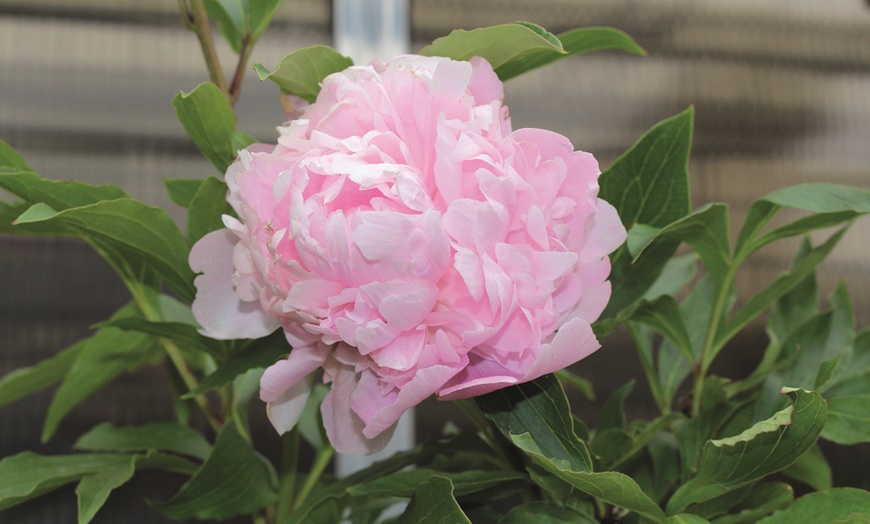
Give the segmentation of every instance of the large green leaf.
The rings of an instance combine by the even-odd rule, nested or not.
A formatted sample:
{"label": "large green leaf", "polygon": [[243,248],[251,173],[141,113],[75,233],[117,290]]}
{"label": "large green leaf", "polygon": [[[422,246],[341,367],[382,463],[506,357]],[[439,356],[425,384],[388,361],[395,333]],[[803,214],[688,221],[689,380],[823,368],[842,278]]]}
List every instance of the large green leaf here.
{"label": "large green leaf", "polygon": [[173,98],[172,103],[178,118],[185,130],[199,150],[218,170],[221,174],[225,173],[227,168],[237,156],[237,152],[232,146],[236,122],[235,112],[224,94],[216,85],[206,82],[199,85],[189,93],[180,92]]}
{"label": "large green leaf", "polygon": [[416,491],[405,511],[398,520],[399,524],[417,524],[423,522],[437,524],[460,524],[464,523],[471,524],[471,522],[463,512],[453,495],[454,487],[450,479],[442,476],[433,476]]}
{"label": "large green leaf", "polygon": [[269,79],[277,84],[283,93],[296,95],[310,102],[314,102],[319,92],[322,81],[329,75],[343,70],[353,65],[352,60],[327,46],[318,45],[300,49],[284,57],[275,70],[270,72],[261,64],[255,64],[254,68],[261,80]]}
{"label": "large green leaf", "polygon": [[89,451],[124,451],[122,452],[157,450],[177,453],[203,459],[207,458],[211,450],[211,446],[205,438],[197,431],[187,426],[171,422],[156,422],[138,426],[118,427],[106,422],[97,426],[79,438],[73,448]]}
{"label": "large green leaf", "polygon": [[267,461],[254,451],[240,435],[234,424],[227,424],[220,433],[212,451],[203,465],[172,499],[165,503],[151,503],[163,514],[173,519],[226,519],[258,510],[275,500],[277,480],[275,473]]}
{"label": "large green leaf", "polygon": [[59,211],[41,203],[35,204],[17,219],[17,223],[41,223],[54,225],[61,233],[70,232],[90,242],[125,280],[136,279],[155,270],[183,299],[192,300],[194,296],[193,275],[187,261],[189,249],[183,236],[174,221],[160,208],[148,206],[136,200],[124,199],[104,201],[79,207],[69,208]]}
{"label": "large green leaf", "polygon": [[242,45],[243,37],[247,35],[248,14],[246,11],[250,0],[205,0],[204,3],[209,18],[215,21],[224,38],[236,54],[240,53]]}
{"label": "large green leaf", "polygon": [[[691,147],[694,109],[691,108],[654,126],[609,168],[600,177],[600,197],[615,206],[626,228],[630,230],[636,223],[661,229],[691,213],[687,164]],[[611,257],[612,264],[611,279],[613,287],[610,301],[602,318],[614,316],[641,298],[657,278],[678,247],[680,241],[666,240],[654,243],[645,249],[643,256],[633,262],[626,246],[620,247]]]}
{"label": "large green leaf", "polygon": [[797,499],[795,503],[757,522],[757,524],[792,524],[802,522],[810,523],[835,522],[857,524],[870,522],[870,492],[853,488],[835,488],[828,490],[807,494]]}
{"label": "large green leaf", "polygon": [[[764,246],[778,239],[803,234],[816,229],[835,226],[863,214],[870,213],[870,189],[825,183],[806,183],[779,189],[756,201],[751,208],[737,241],[735,251],[741,259]],[[759,237],[762,228],[778,210],[785,207],[807,211],[814,213],[777,228]]]}
{"label": "large green leaf", "polygon": [[475,398],[476,402],[487,418],[493,422],[506,437],[523,434],[536,445],[537,449],[549,459],[572,471],[591,471],[591,460],[585,445],[574,433],[573,417],[567,399],[559,381],[552,375],[546,375],[535,380],[522,384],[501,389]]}
{"label": "large green leaf", "polygon": [[784,389],[794,403],[771,418],[760,422],[736,436],[707,442],[702,452],[697,474],[677,490],[667,504],[668,514],[677,514],[691,504],[709,500],[756,481],[789,466],[813,446],[825,423],[827,409],[824,401],[818,394],[799,389]]}
{"label": "large green leaf", "polygon": [[6,142],[0,139],[0,167],[7,167],[27,171],[31,170],[21,154],[13,148]]}
{"label": "large green leaf", "polygon": [[[163,353],[153,337],[140,333],[120,330],[115,328],[101,328],[91,337],[82,342],[82,347],[77,352],[74,363],[64,377],[49,406],[43,427],[42,440],[47,441],[55,432],[59,424],[72,409],[84,400],[126,372],[132,371],[146,364],[152,363],[161,357]],[[128,307],[121,310],[115,317],[132,314],[132,309]]]}
{"label": "large green leaf", "polygon": [[[833,488],[833,476],[832,471],[820,447],[816,445],[789,467],[783,470],[782,474],[790,478],[803,483],[818,491]],[[829,403],[829,421],[830,419],[830,401]]]}
{"label": "large green leaf", "polygon": [[226,199],[228,189],[226,183],[222,180],[213,176],[204,180],[191,200],[188,209],[188,240],[191,245],[210,232],[224,227],[222,219],[223,214],[233,215],[234,211]]}
{"label": "large green leaf", "polygon": [[656,522],[661,522],[665,517],[664,512],[649,497],[631,477],[619,472],[598,472],[578,471],[567,468],[565,462],[545,455],[529,434],[512,435],[511,440],[532,458],[534,462],[556,476],[578,489],[604,502],[635,512]]}
{"label": "large green leaf", "polygon": [[80,454],[56,456],[44,456],[29,452],[24,452],[0,460],[0,510],[8,508],[23,502],[40,496],[64,485],[115,466],[127,464],[130,459],[128,455],[118,454]]}
{"label": "large green leaf", "polygon": [[108,498],[111,491],[124,484],[132,478],[135,472],[136,455],[126,455],[126,461],[111,465],[84,477],[80,480],[76,488],[76,493],[78,500],[78,520],[80,524],[90,522]]}
{"label": "large green leaf", "polygon": [[794,501],[794,492],[790,485],[778,482],[761,483],[751,487],[740,503],[730,508],[729,514],[712,520],[714,524],[754,524],[761,518],[770,514],[774,511],[786,507]]}

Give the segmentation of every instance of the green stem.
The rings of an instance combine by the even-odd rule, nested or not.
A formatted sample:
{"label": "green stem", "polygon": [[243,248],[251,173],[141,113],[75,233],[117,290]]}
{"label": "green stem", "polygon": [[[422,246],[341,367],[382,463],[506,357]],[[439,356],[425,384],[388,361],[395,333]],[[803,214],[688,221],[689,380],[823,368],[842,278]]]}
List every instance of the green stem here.
{"label": "green stem", "polygon": [[182,9],[182,14],[185,20],[185,25],[195,33],[199,41],[211,80],[230,100],[230,95],[212,36],[208,15],[205,8],[203,0],[190,0],[190,9],[188,9],[186,3],[180,0],[179,3]]}
{"label": "green stem", "polygon": [[642,340],[636,324],[632,322],[626,322],[627,326],[646,377],[655,402],[663,415],[670,413],[671,409],[671,399],[665,399],[658,376],[657,376],[654,365],[647,355],[641,348],[644,343]]}
{"label": "green stem", "polygon": [[334,455],[334,448],[328,446],[319,452],[316,458],[311,470],[299,492],[299,493],[293,505],[293,511],[297,510],[305,501]]}
{"label": "green stem", "polygon": [[295,498],[296,483],[298,476],[298,471],[300,436],[297,424],[290,432],[284,434],[282,438],[282,460],[280,468],[281,477],[279,490],[280,494],[277,503],[276,512],[278,520],[289,515],[292,510],[293,502]]}
{"label": "green stem", "polygon": [[704,384],[707,372],[717,352],[715,347],[720,321],[722,317],[729,292],[736,273],[736,268],[739,264],[732,260],[716,295],[709,322],[702,348],[700,358],[693,371],[695,375],[691,413],[692,417],[698,416],[702,408],[702,397]]}

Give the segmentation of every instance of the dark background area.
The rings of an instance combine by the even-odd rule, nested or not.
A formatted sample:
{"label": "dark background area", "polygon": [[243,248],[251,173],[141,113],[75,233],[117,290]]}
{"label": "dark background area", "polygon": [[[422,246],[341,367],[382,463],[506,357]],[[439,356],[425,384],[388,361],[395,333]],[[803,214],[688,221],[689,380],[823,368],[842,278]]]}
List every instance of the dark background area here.
{"label": "dark background area", "polygon": [[[650,54],[643,58],[612,52],[574,57],[509,82],[506,90],[514,127],[546,127],[569,136],[577,148],[592,152],[605,168],[653,124],[694,104],[696,108],[695,139],[690,167],[694,202],[723,201],[730,205],[735,230],[753,199],[777,188],[811,180],[870,186],[870,9],[861,0],[744,0],[724,2],[709,0],[411,0],[413,50],[457,27],[470,28],[517,20],[533,21],[556,33],[578,26],[610,25],[630,33]],[[172,95],[208,79],[195,37],[181,27],[176,0],[0,0],[0,137],[13,145],[44,177],[116,184],[147,203],[164,207],[180,221],[184,213],[164,196],[163,178],[209,176],[213,170],[187,139],[170,106]],[[127,292],[111,271],[85,244],[69,239],[0,236],[0,375],[43,359],[90,333],[90,328],[128,300]],[[65,453],[78,436],[105,419],[121,425],[172,419],[172,405],[163,368],[156,366],[125,377],[72,411],[50,443],[38,444],[41,425],[52,391],[28,397],[0,410],[0,458],[28,449],[41,453]],[[630,418],[648,417],[654,408],[627,337],[620,332],[603,341],[604,348],[572,369],[595,383],[597,401],[572,398],[576,413],[593,426],[598,408],[610,392],[632,378],[639,379],[627,407]],[[329,0],[288,0],[250,60],[270,67],[299,46],[331,43]],[[856,223],[819,274],[820,295],[826,296],[842,278],[849,284],[859,328],[870,324],[870,250],[866,218]],[[94,522],[160,522],[136,493],[164,501],[177,486],[163,476],[142,475],[113,495]],[[240,128],[264,141],[273,141],[283,117],[274,86],[258,82],[250,73],[238,108]],[[72,487],[0,515],[0,522],[74,522],[75,498]],[[835,483],[870,488],[870,445],[824,449],[836,472]],[[739,290],[760,289],[785,268],[797,244],[784,242],[752,258],[737,282]],[[721,375],[739,378],[749,372],[767,343],[758,325],[741,336],[715,365]],[[429,400],[418,410],[417,434],[436,435],[449,419],[464,425],[463,415],[449,404]],[[263,407],[254,400],[251,415],[259,447],[276,454],[279,440],[265,420]],[[225,64],[232,63],[228,49],[221,49]]]}

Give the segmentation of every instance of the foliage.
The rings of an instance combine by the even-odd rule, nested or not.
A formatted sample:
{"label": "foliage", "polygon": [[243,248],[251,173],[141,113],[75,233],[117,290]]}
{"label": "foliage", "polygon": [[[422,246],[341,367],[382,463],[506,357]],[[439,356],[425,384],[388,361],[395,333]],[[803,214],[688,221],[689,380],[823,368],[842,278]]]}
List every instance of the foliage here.
{"label": "foliage", "polygon": [[[333,454],[318,417],[324,390],[316,388],[297,428],[285,437],[287,455],[277,469],[253,448],[243,411],[264,368],[291,351],[280,333],[259,340],[215,341],[200,335],[190,312],[194,276],[187,264],[189,245],[221,225],[226,185],[221,178],[166,180],[171,199],[188,210],[187,238],[164,211],[143,205],[115,187],[51,181],[38,176],[10,146],[0,141],[0,187],[18,198],[1,204],[2,233],[75,236],[92,245],[130,290],[132,301],[83,340],[49,358],[0,378],[0,406],[59,384],[44,424],[43,439],[49,440],[72,408],[123,374],[164,362],[183,383],[182,399],[194,399],[212,427],[205,434],[189,426],[180,411],[178,421],[123,428],[102,423],[78,439],[75,454],[48,457],[26,452],[0,459],[0,510],[76,482],[80,522],[90,522],[112,491],[144,469],[157,469],[188,477],[171,500],[151,503],[155,510],[173,519],[223,519],[250,513],[260,522],[333,522],[343,515],[353,522],[373,522],[399,498],[409,502],[397,522],[710,522],[867,521],[870,494],[855,488],[832,488],[830,470],[816,439],[843,445],[870,442],[870,330],[856,332],[847,290],[842,285],[830,296],[830,309],[820,311],[814,273],[856,217],[870,212],[870,190],[823,184],[805,184],[776,191],[755,201],[734,242],[729,237],[729,208],[720,202],[691,208],[687,165],[692,140],[693,108],[657,124],[601,176],[601,195],[616,207],[630,233],[627,243],[612,255],[613,298],[595,330],[602,336],[622,324],[630,331],[651,394],[660,412],[655,419],[628,421],[622,409],[634,383],[622,387],[606,402],[598,427],[588,428],[572,414],[561,383],[588,388],[588,383],[563,371],[462,403],[479,432],[431,439],[348,477],[337,480],[324,473]],[[423,54],[460,58],[487,57],[503,81],[573,54],[606,48],[645,54],[629,36],[609,28],[576,29],[556,36],[533,24],[519,23],[451,33],[421,50]],[[227,86],[216,64],[208,64],[214,80],[172,100],[181,124],[220,176],[251,138],[237,130],[233,104],[239,93],[236,81]],[[203,6],[238,56],[241,68],[281,2],[273,0],[180,2],[186,24],[201,37]],[[805,240],[791,267],[743,303],[735,301],[735,277],[748,257],[772,242],[832,226],[840,229],[819,244]],[[313,101],[325,76],[352,64],[332,49],[320,46],[294,51],[272,71],[255,65],[261,78],[275,81],[283,92]],[[769,343],[755,372],[734,381],[710,374],[711,364],[736,335],[766,312]],[[297,469],[301,438],[315,451],[310,471]],[[784,207],[806,212],[785,225],[766,227]],[[691,402],[685,411],[677,409],[677,394],[688,381]],[[813,490],[795,499],[792,478]],[[693,254],[673,257],[682,242]]]}

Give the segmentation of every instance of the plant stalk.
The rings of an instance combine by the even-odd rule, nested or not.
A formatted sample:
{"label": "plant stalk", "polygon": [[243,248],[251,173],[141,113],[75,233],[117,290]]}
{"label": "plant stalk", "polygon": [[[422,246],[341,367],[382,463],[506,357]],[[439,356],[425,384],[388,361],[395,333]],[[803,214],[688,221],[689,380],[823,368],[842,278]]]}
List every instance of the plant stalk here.
{"label": "plant stalk", "polygon": [[293,511],[297,510],[305,501],[318,481],[334,455],[334,448],[331,446],[327,446],[319,452],[308,476],[305,482],[301,488],[292,508]]}
{"label": "plant stalk", "polygon": [[183,10],[182,15],[185,20],[185,26],[192,30],[199,40],[211,81],[230,99],[230,95],[214,42],[208,17],[203,0],[189,0],[190,8],[188,9],[184,2],[180,0],[179,3]]}

